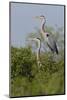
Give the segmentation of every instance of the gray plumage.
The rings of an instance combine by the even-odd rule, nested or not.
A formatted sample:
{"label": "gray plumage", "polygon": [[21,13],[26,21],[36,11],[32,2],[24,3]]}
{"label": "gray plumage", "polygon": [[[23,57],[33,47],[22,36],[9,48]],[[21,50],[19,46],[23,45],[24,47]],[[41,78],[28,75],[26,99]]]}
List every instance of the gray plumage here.
{"label": "gray plumage", "polygon": [[53,34],[49,33],[45,31],[45,26],[46,20],[45,16],[42,15],[40,16],[35,17],[41,19],[42,22],[41,27],[41,31],[43,38],[46,42],[48,46],[53,53],[56,52],[56,54],[58,54],[58,50],[55,39],[54,40]]}
{"label": "gray plumage", "polygon": [[55,51],[57,55],[58,53],[58,51],[56,43],[54,39],[53,38],[52,39],[50,35],[48,38],[47,44],[50,49],[54,54]]}

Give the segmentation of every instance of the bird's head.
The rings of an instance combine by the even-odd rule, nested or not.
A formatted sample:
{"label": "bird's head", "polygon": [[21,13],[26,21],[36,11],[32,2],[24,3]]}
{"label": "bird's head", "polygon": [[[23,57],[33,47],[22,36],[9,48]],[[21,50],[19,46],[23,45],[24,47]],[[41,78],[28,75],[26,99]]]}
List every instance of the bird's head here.
{"label": "bird's head", "polygon": [[43,15],[39,16],[35,16],[36,19],[44,20],[42,19],[46,20],[45,16]]}
{"label": "bird's head", "polygon": [[27,40],[32,41],[38,41],[36,42],[41,41],[40,38],[30,38]]}
{"label": "bird's head", "polygon": [[[33,43],[35,42],[37,49],[40,49],[40,46],[41,46],[41,41],[40,38],[29,38],[28,41],[32,41]],[[34,42],[33,41],[34,41]]]}

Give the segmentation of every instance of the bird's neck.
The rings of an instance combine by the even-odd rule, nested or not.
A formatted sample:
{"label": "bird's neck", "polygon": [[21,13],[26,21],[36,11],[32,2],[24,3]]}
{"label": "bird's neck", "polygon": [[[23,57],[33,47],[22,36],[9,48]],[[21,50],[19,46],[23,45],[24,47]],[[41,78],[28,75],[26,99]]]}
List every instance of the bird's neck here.
{"label": "bird's neck", "polygon": [[40,59],[40,49],[41,49],[40,47],[37,51],[37,61],[41,60]]}
{"label": "bird's neck", "polygon": [[44,37],[45,29],[45,25],[46,21],[47,20],[43,19],[41,25],[41,32],[43,37]]}

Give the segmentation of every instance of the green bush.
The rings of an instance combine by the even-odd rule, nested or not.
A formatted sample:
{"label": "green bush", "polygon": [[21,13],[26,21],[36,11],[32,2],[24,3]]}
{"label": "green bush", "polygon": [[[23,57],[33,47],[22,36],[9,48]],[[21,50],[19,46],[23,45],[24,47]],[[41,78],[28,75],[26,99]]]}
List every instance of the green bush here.
{"label": "green bush", "polygon": [[39,69],[37,65],[36,58],[36,56],[32,51],[30,47],[24,48],[17,48],[11,47],[11,85],[10,96],[14,97],[15,96],[24,96],[37,95],[41,95],[56,94],[63,94],[64,92],[64,61],[62,56],[61,58],[58,62],[54,61],[53,60],[50,53],[41,54],[40,59],[41,57],[42,69]]}

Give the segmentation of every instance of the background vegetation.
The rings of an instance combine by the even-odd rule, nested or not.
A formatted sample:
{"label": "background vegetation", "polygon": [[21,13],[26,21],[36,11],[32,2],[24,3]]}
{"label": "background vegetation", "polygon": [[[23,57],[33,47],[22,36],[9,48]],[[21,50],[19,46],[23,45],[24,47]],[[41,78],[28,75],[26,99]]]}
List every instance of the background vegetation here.
{"label": "background vegetation", "polygon": [[[55,32],[55,30],[51,28],[47,27],[46,26],[46,30],[50,31],[48,32],[52,32],[56,33],[57,41],[59,48],[59,54],[57,55],[50,56],[53,54],[50,51],[46,52],[42,52],[40,56],[42,65],[41,69],[38,65],[37,67],[36,57],[36,53],[32,51],[32,50],[31,46],[27,44],[26,47],[22,48],[17,48],[12,46],[11,49],[11,65],[10,82],[10,95],[11,97],[20,96],[29,96],[33,95],[31,96],[38,95],[47,95],[60,94],[64,94],[64,35],[62,39],[62,36],[64,34],[61,34],[62,30],[62,28],[59,28],[57,32]],[[35,37],[35,34],[33,33],[28,36],[29,37]],[[38,33],[36,37],[39,37]]]}

